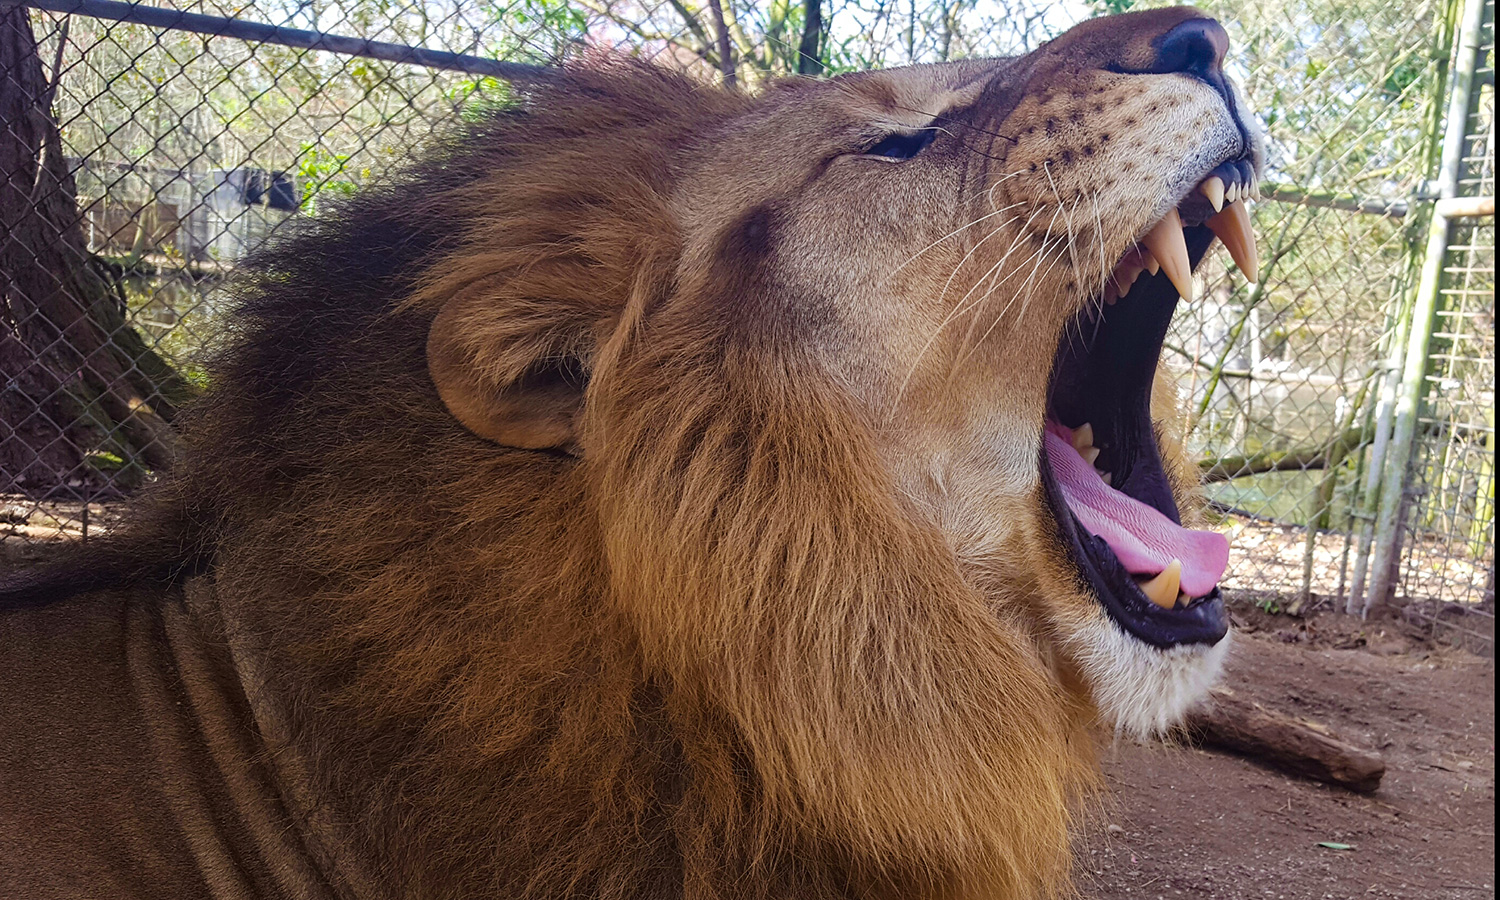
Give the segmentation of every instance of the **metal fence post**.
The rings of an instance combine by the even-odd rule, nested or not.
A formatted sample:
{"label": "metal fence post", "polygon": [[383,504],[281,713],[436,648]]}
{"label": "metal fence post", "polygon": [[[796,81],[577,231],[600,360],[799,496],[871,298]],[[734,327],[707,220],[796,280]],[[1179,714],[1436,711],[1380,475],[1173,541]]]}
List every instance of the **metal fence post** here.
{"label": "metal fence post", "polygon": [[1380,511],[1381,486],[1385,460],[1391,437],[1393,415],[1400,386],[1397,376],[1401,369],[1410,317],[1403,303],[1392,321],[1389,353],[1377,376],[1380,380],[1380,391],[1375,413],[1374,436],[1369,451],[1368,466],[1362,487],[1362,503],[1356,519],[1362,525],[1345,610],[1348,615],[1359,614],[1363,607],[1364,590],[1375,533],[1375,523]]}

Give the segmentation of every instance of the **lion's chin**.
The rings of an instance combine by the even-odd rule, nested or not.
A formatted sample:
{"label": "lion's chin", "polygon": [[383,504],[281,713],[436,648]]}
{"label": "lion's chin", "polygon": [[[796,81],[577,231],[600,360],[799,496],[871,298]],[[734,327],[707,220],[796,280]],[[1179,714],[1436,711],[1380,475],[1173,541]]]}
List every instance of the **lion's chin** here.
{"label": "lion's chin", "polygon": [[1230,634],[1213,644],[1184,644],[1168,648],[1153,647],[1128,634],[1107,617],[1101,615],[1076,629],[1066,643],[1067,654],[1077,662],[1104,722],[1118,734],[1141,740],[1162,735],[1178,725],[1188,710],[1220,679],[1230,642]]}

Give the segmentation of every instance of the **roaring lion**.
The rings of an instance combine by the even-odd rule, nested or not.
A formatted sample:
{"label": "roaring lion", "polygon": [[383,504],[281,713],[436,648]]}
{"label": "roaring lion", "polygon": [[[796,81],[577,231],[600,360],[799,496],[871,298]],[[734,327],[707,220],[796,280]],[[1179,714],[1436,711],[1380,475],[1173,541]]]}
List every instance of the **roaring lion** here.
{"label": "roaring lion", "polygon": [[1141,735],[1167,728],[1215,677],[1225,645],[1224,538],[1188,527],[1196,472],[1167,435],[1171,398],[1153,389],[1164,331],[1216,233],[1252,279],[1255,252],[1241,198],[1255,193],[1261,150],[1253,121],[1222,68],[1226,33],[1198,11],[1180,7],[1087,22],[1028,55],[787,82],[749,98],[636,63],[592,59],[517,86],[514,103],[438,146],[403,178],[355,199],[255,265],[212,389],[187,426],[179,465],[139,501],[127,527],[49,569],[13,578],[0,597],[0,892],[12,897],[1041,898],[1068,892],[1070,812],[1093,787],[1095,726]]}

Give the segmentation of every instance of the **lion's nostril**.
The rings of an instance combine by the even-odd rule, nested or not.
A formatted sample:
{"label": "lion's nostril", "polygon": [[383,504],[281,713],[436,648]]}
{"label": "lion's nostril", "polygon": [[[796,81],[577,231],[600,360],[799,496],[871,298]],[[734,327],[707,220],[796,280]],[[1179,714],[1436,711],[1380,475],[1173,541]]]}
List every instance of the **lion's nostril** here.
{"label": "lion's nostril", "polygon": [[1158,72],[1179,72],[1205,77],[1219,75],[1228,45],[1228,36],[1222,26],[1210,19],[1193,19],[1177,26],[1164,35],[1157,46],[1157,60],[1154,70]]}

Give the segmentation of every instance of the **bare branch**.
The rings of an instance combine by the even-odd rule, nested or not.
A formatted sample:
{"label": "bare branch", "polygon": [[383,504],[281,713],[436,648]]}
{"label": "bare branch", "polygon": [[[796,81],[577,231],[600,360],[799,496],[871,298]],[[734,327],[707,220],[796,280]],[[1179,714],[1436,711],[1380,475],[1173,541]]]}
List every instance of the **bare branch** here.
{"label": "bare branch", "polygon": [[725,86],[732,89],[736,88],[736,76],[731,45],[722,7],[720,0],[708,0],[716,31],[717,45],[720,64],[720,68]]}
{"label": "bare branch", "polygon": [[[716,69],[719,65],[719,57],[709,45],[694,46],[673,35],[663,32],[647,30],[616,12],[609,6],[590,0],[580,0],[581,4],[587,8],[604,16],[612,22],[647,43],[658,43],[683,50],[703,60]],[[688,28],[694,34],[700,33],[694,28]]]}
{"label": "bare branch", "polygon": [[708,34],[695,14],[686,7],[681,0],[668,0],[669,3],[682,19],[685,25],[701,43],[706,48],[713,47],[715,43],[714,39]]}

